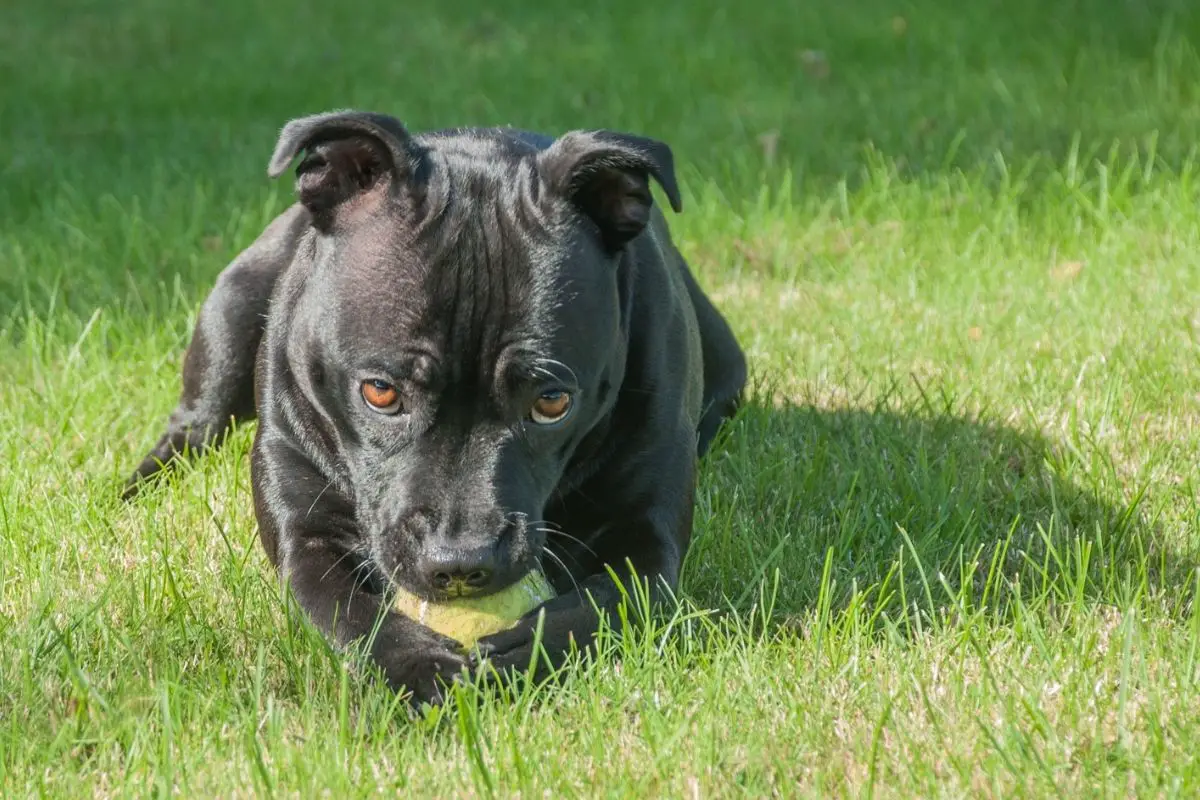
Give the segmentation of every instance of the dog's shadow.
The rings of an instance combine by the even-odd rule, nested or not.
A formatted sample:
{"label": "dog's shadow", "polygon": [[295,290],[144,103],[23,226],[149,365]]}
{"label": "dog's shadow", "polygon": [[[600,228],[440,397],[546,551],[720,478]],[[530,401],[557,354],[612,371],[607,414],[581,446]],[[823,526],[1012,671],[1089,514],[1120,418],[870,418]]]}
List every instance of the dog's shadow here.
{"label": "dog's shadow", "polygon": [[1026,430],[927,407],[901,409],[887,403],[875,409],[831,408],[751,402],[730,423],[705,461],[699,486],[695,534],[682,579],[683,594],[702,607],[748,609],[765,597],[773,597],[774,611],[786,618],[817,606],[825,586],[825,601],[835,608],[846,603],[855,591],[873,588],[871,603],[898,610],[898,605],[945,608],[963,600],[995,603],[1018,587],[1024,598],[1100,601],[1119,593],[1119,584],[1184,585],[1196,565],[1166,548],[1144,495],[1122,486],[1110,459]]}

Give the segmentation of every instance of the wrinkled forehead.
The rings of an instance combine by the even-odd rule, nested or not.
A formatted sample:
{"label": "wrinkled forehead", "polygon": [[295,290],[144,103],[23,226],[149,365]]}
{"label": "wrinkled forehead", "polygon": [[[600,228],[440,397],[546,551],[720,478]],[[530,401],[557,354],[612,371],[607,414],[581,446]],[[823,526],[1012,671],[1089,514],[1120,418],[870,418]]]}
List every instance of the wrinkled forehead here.
{"label": "wrinkled forehead", "polygon": [[415,235],[403,219],[373,219],[339,245],[332,271],[326,318],[341,351],[355,361],[417,348],[440,354],[452,369],[482,375],[498,362],[502,353],[517,349],[531,358],[586,360],[591,326],[611,326],[612,275],[609,264],[592,263],[577,237],[552,235],[515,215],[500,193],[475,192]]}

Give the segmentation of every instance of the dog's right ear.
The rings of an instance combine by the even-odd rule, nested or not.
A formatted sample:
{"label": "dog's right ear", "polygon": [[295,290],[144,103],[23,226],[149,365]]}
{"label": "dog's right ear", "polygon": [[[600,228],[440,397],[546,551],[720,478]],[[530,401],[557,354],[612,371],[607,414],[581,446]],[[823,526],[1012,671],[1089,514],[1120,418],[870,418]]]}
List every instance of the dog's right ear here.
{"label": "dog's right ear", "polygon": [[301,151],[306,153],[297,170],[297,192],[299,200],[310,212],[317,227],[330,225],[333,212],[349,200],[378,187],[386,181],[394,185],[417,169],[420,158],[408,132],[399,120],[383,114],[348,110],[331,112],[295,119],[287,123],[281,132],[268,168],[269,177],[278,178]]}

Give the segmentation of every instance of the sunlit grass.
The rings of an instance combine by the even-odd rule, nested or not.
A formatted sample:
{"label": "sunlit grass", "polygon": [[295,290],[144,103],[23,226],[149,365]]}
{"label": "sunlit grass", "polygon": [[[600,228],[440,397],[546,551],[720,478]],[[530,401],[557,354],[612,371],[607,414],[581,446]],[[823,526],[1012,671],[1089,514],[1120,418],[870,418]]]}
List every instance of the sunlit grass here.
{"label": "sunlit grass", "polygon": [[[1200,735],[1196,469],[1200,448],[1200,224],[1197,215],[1197,12],[1114,4],[985,3],[970,12],[932,2],[728,10],[724,5],[480,8],[462,5],[400,10],[363,1],[351,9],[218,5],[219,12],[136,4],[81,9],[61,25],[58,3],[18,4],[0,36],[0,80],[29,113],[0,108],[11,154],[0,195],[0,787],[9,795],[261,794],[552,796],[1194,796],[1200,786],[1193,743]],[[417,126],[504,121],[551,130],[604,125],[661,137],[677,146],[686,210],[672,222],[679,244],[751,353],[755,388],[704,467],[678,615],[651,629],[606,638],[601,659],[559,682],[500,699],[466,689],[431,719],[410,720],[397,697],[355,672],[288,608],[256,540],[247,459],[253,425],[130,506],[116,501],[118,483],[152,442],[177,395],[179,362],[201,297],[221,267],[289,202],[290,186],[267,184],[264,165],[278,127],[289,116],[349,104],[391,111]],[[43,70],[18,69],[44,48],[60,55]]]}

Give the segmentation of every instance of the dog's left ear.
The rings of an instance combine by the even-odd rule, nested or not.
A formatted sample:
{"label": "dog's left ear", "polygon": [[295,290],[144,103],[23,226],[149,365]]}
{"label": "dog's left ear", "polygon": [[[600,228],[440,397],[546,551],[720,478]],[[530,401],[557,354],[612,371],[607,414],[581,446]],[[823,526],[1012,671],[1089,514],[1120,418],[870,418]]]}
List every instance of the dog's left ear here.
{"label": "dog's left ear", "polygon": [[648,222],[653,201],[648,179],[653,176],[663,188],[673,210],[678,214],[682,206],[675,174],[673,154],[665,143],[644,137],[607,131],[575,131],[563,135],[539,156],[538,168],[545,182],[552,190],[567,198],[596,224],[606,247],[614,252],[640,233]]}

